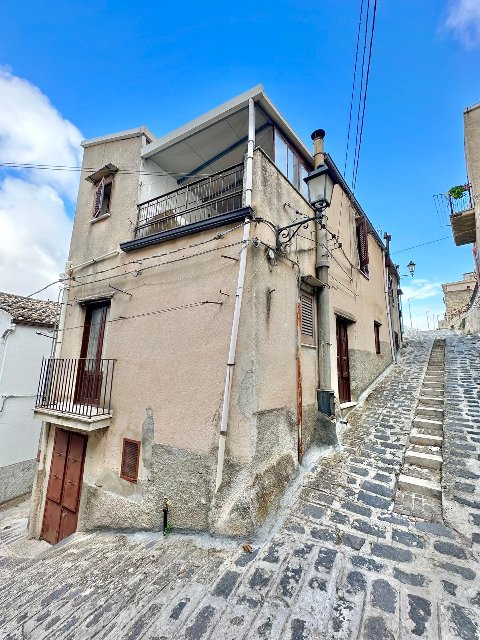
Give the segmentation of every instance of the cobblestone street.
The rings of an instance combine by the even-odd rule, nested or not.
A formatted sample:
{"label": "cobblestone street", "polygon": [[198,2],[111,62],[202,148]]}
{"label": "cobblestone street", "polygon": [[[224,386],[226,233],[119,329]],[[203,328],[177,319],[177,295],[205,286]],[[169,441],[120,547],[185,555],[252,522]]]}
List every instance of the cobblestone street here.
{"label": "cobblestone street", "polygon": [[[53,548],[21,540],[26,522],[13,509],[0,515],[0,637],[12,639],[172,639],[338,639],[391,640],[414,638],[475,640],[480,637],[480,374],[480,337],[437,332],[412,335],[400,360],[366,400],[351,412],[341,434],[341,447],[317,459],[290,492],[282,517],[262,540],[252,540],[252,553],[242,550],[241,542],[172,533],[164,540],[160,534],[78,534]],[[434,338],[446,337],[444,431],[440,516],[433,517],[428,499],[412,494],[416,517],[398,513],[397,484]],[[26,557],[29,544],[38,555]]]}

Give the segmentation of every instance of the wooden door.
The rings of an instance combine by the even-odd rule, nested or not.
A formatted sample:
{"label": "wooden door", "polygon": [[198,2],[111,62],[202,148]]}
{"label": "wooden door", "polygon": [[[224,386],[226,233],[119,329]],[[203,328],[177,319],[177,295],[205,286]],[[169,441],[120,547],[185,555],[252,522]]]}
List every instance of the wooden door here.
{"label": "wooden door", "polygon": [[351,397],[348,352],[348,323],[337,317],[336,331],[337,347],[337,363],[338,381],[339,399],[340,403],[351,402]]}
{"label": "wooden door", "polygon": [[109,308],[109,304],[102,304],[88,307],[86,312],[84,329],[79,363],[78,367],[75,394],[75,402],[79,404],[90,405],[98,405],[100,398],[102,386],[103,373],[102,368],[102,355],[105,336],[105,330]]}
{"label": "wooden door", "polygon": [[83,435],[56,428],[54,444],[42,526],[42,538],[48,542],[54,544],[76,531],[77,522],[87,438]]}

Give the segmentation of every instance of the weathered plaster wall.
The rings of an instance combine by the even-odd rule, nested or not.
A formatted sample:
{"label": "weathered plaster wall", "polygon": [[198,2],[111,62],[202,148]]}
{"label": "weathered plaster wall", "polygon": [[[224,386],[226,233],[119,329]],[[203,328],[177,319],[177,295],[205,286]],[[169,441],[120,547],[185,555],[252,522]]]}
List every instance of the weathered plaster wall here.
{"label": "weathered plaster wall", "polygon": [[0,315],[0,336],[4,336],[0,343],[0,502],[26,493],[32,486],[33,479],[32,470],[35,464],[40,428],[40,423],[32,418],[42,357],[49,354],[51,346],[51,339],[45,336],[51,335],[51,331],[42,327],[43,336],[37,334],[38,327],[11,323],[11,317],[1,310]]}
{"label": "weathered plaster wall", "polygon": [[31,491],[34,479],[36,467],[36,458],[22,461],[11,465],[0,467],[0,504],[17,497],[25,494]]}

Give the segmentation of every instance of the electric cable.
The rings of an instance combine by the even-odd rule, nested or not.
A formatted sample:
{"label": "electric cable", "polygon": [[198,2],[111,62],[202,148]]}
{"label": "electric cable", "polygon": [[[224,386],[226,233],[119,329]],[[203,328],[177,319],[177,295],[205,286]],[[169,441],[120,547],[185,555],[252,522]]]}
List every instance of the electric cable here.
{"label": "electric cable", "polygon": [[451,235],[425,242],[420,244],[405,248],[392,252],[392,255],[398,253],[403,252],[420,247],[435,243],[443,240],[450,239],[451,239]]}
{"label": "electric cable", "polygon": [[352,181],[352,190],[355,191],[358,172],[358,168],[363,137],[364,120],[369,81],[373,42],[375,30],[377,5],[377,0],[374,0],[373,13],[369,46],[369,50],[365,86],[363,99],[361,123],[360,130],[360,134],[357,152],[357,158],[355,166],[354,175]]}
{"label": "electric cable", "polygon": [[348,157],[350,139],[353,107],[357,73],[358,63],[358,57],[360,38],[362,21],[364,2],[364,0],[361,0],[360,13],[358,25],[356,47],[354,68],[354,72],[353,76],[351,97],[350,102],[348,127],[346,149],[343,174],[346,178],[346,173]]}

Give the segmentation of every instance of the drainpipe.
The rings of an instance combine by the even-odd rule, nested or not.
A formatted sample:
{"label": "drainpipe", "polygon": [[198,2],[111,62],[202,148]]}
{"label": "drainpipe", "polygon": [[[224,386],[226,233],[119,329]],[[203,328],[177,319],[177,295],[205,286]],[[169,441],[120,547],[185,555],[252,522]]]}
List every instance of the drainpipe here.
{"label": "drainpipe", "polygon": [[389,334],[392,357],[392,360],[396,365],[397,361],[396,354],[394,345],[392,323],[389,300],[388,281],[388,273],[386,267],[386,259],[387,255],[382,249],[382,254],[384,277],[385,296],[387,316],[388,322]]}
{"label": "drainpipe", "polygon": [[[317,400],[319,410],[330,415],[331,410],[325,408],[331,407],[331,399],[332,395],[331,386],[330,325],[330,308],[328,278],[330,261],[327,246],[328,237],[326,228],[322,228],[321,223],[316,224],[316,277],[325,285],[319,289],[316,297],[317,303],[317,335],[318,379]],[[319,129],[312,133],[312,139],[314,143],[314,170],[325,163],[324,144],[325,130]]]}
{"label": "drainpipe", "polygon": [[[68,293],[68,285],[64,284],[62,291],[60,305],[61,303],[59,320],[52,346],[52,357],[56,358],[60,358],[65,323]],[[46,451],[50,429],[50,423],[46,422],[42,422],[39,441],[37,458],[38,460],[38,471],[43,470],[45,466]],[[67,262],[65,266],[65,274],[69,279],[73,268],[71,262]]]}
{"label": "drainpipe", "polygon": [[11,324],[11,326],[4,331],[1,337],[2,345],[2,359],[0,369],[0,384],[1,382],[6,358],[7,344],[8,338],[10,334],[14,331],[16,326],[15,324]]}
{"label": "drainpipe", "polygon": [[[218,450],[215,492],[217,492],[222,484],[226,441],[231,394],[231,390],[234,370],[239,324],[246,270],[247,251],[250,229],[250,218],[245,218],[243,234],[235,303],[225,381]],[[253,153],[255,141],[255,115],[253,99],[249,99],[248,116],[248,138],[245,179],[245,206],[250,207],[252,200],[253,174]]]}
{"label": "drainpipe", "polygon": [[296,336],[297,342],[297,359],[297,423],[298,427],[297,431],[297,448],[298,462],[301,463],[303,459],[304,448],[303,437],[303,400],[302,377],[301,354],[301,282],[300,274],[297,275],[297,313],[296,317],[297,327],[297,332]]}

